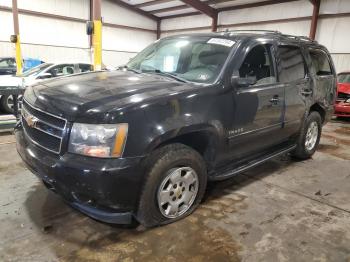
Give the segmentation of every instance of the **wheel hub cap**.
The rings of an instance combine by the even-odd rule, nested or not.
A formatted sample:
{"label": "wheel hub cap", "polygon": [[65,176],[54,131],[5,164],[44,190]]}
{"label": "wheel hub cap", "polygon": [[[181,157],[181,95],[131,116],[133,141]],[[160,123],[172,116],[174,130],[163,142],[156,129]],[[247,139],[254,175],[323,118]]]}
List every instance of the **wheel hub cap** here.
{"label": "wheel hub cap", "polygon": [[311,123],[308,128],[306,135],[305,144],[306,149],[310,151],[315,147],[318,137],[318,126],[316,122],[311,122]]}
{"label": "wheel hub cap", "polygon": [[169,170],[169,171],[159,187],[157,196],[158,204],[160,211],[162,215],[168,218],[175,218],[180,216],[190,209],[197,195],[198,191],[198,176],[192,168],[188,167],[181,167]]}

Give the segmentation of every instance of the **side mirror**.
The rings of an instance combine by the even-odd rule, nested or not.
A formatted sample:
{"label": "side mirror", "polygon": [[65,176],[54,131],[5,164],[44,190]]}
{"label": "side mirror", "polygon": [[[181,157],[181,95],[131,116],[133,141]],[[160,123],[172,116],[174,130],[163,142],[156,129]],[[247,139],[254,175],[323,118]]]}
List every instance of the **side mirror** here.
{"label": "side mirror", "polygon": [[50,73],[44,73],[37,78],[42,79],[47,79],[52,77],[52,74]]}
{"label": "side mirror", "polygon": [[234,86],[241,87],[246,87],[254,85],[257,83],[256,77],[255,76],[251,77],[246,77],[232,76],[231,80],[231,84]]}

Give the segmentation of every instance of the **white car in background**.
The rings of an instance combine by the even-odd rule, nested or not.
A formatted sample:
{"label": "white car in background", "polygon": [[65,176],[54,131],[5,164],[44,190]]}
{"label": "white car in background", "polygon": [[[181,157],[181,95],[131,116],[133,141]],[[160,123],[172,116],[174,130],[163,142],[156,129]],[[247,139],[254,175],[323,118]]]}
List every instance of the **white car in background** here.
{"label": "white car in background", "polygon": [[[83,63],[44,63],[25,72],[20,76],[7,76],[9,75],[0,76],[0,90],[5,89],[11,87],[16,87],[25,89],[28,86],[35,84],[40,81],[47,79],[79,73],[92,71],[93,66],[91,64]],[[13,113],[13,100],[11,95],[3,95],[0,99],[0,109],[7,113]]]}

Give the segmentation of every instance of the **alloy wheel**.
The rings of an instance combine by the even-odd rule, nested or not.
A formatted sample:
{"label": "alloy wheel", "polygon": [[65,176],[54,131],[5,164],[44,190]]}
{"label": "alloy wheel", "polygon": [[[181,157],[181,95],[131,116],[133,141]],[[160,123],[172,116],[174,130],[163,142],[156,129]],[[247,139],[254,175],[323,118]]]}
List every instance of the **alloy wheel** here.
{"label": "alloy wheel", "polygon": [[196,198],[198,191],[198,185],[199,181],[197,173],[193,169],[189,167],[180,167],[169,170],[169,171],[159,187],[157,196],[158,204],[160,211],[162,215],[168,218],[176,218],[182,215],[189,210],[193,203]]}

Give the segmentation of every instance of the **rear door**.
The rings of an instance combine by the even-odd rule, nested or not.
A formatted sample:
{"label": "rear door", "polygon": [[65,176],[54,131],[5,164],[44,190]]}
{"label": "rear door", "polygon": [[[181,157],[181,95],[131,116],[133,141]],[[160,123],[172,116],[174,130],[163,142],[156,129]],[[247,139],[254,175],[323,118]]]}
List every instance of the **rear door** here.
{"label": "rear door", "polygon": [[280,43],[278,47],[278,55],[277,64],[279,79],[279,83],[283,84],[285,92],[285,102],[284,125],[283,135],[285,139],[298,132],[300,128],[313,94],[305,60],[302,50],[299,46],[295,45]]}
{"label": "rear door", "polygon": [[232,158],[237,159],[246,157],[277,144],[281,141],[282,131],[284,96],[284,86],[277,82],[275,60],[275,48],[273,43],[253,43],[242,51],[246,54],[244,60],[240,63],[239,72],[240,79],[254,79],[256,83],[246,86],[237,86],[234,95],[234,103],[235,105],[233,127],[229,132],[229,140],[232,152]]}
{"label": "rear door", "polygon": [[336,75],[335,70],[332,65],[330,56],[323,50],[319,48],[309,48],[309,52],[311,60],[313,65],[311,70],[315,80],[314,89],[314,100],[321,102],[327,108],[331,107],[333,106],[336,94]]}

